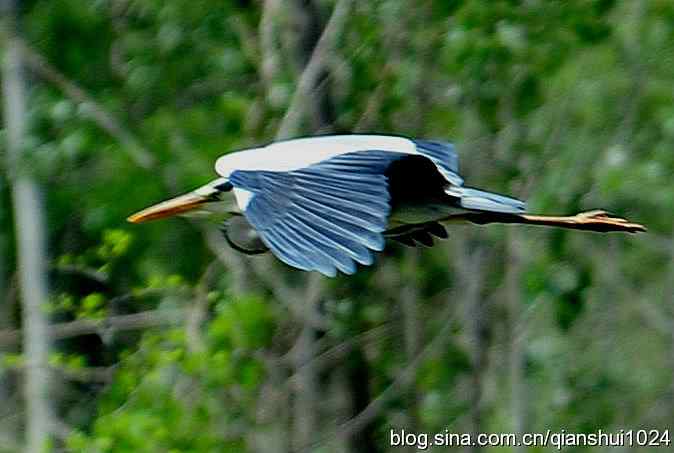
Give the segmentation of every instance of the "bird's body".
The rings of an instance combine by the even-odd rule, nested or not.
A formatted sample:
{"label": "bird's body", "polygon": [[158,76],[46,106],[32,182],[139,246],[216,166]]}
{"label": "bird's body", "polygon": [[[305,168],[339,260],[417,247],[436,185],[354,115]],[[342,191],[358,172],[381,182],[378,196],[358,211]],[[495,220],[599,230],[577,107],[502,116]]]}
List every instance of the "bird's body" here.
{"label": "bird's body", "polygon": [[[320,172],[331,173],[325,168],[331,159],[339,158],[348,165],[351,158],[354,166],[360,164],[363,159],[369,159],[387,174],[389,190],[393,198],[397,198],[395,192],[405,195],[415,192],[420,194],[424,188],[424,195],[430,195],[431,182],[435,183],[436,196],[444,193],[441,189],[452,187],[459,190],[452,198],[461,197],[463,181],[458,172],[458,158],[452,145],[448,143],[414,140],[400,136],[364,134],[349,134],[299,138],[272,143],[263,147],[248,149],[224,155],[217,160],[215,167],[218,174],[228,179],[236,172],[292,172],[312,167]],[[394,209],[389,220],[394,224],[410,222],[404,217],[415,216],[417,221],[430,221],[429,216],[451,212],[454,206],[448,205],[449,200],[430,200],[426,203],[413,203],[396,213]],[[504,212],[522,212],[525,208],[523,202],[498,195],[499,204],[490,207]],[[245,210],[253,194],[246,189],[235,185],[234,193],[241,208]],[[404,165],[399,166],[394,176],[390,166],[400,160],[404,160]],[[401,191],[390,186],[397,183],[403,186]],[[398,214],[404,218],[397,218],[394,214]],[[486,192],[483,195],[496,196]]]}
{"label": "bird's body", "polygon": [[[275,142],[263,147],[248,149],[224,155],[217,160],[215,167],[218,174],[229,179],[233,173],[238,171],[255,172],[263,171],[280,172],[291,172],[311,167],[320,168],[320,164],[335,158],[356,153],[366,153],[371,150],[380,152],[378,158],[386,164],[407,156],[423,156],[414,140],[403,137],[386,135],[352,135],[332,135],[302,138]],[[447,179],[457,185],[462,185],[462,180],[458,175],[458,160],[450,144],[446,146],[444,154],[438,155],[435,159],[439,167],[446,175]],[[253,194],[244,188],[234,185],[234,193],[241,208],[245,209]]]}
{"label": "bird's body", "polygon": [[[383,250],[386,235],[409,245],[432,243],[432,236],[446,237],[444,229],[438,222],[461,219],[477,223],[491,222],[549,224],[546,217],[526,217],[524,202],[510,197],[464,186],[458,167],[458,157],[451,143],[412,139],[393,135],[352,134],[301,138],[272,143],[266,146],[226,154],[217,160],[215,167],[219,178],[187,195],[147,209],[129,219],[135,222],[185,212],[203,204],[221,201],[224,192],[233,191],[239,210],[263,244],[285,263],[304,270],[315,270],[332,277],[339,271],[349,274],[355,272],[357,262],[368,266],[373,260],[372,252]],[[555,218],[558,226],[574,225],[574,218]],[[599,224],[614,223],[606,216]]]}

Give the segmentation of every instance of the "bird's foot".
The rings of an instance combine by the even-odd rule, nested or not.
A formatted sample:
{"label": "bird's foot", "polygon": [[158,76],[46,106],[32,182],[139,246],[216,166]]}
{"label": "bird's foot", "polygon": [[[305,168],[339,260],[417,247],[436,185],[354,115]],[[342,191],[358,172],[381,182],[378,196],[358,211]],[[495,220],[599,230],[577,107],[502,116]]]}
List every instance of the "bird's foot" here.
{"label": "bird's foot", "polygon": [[[575,216],[553,218],[555,217],[549,217],[548,219],[559,222],[560,226],[565,226],[571,228],[602,232],[620,231],[634,233],[647,231],[646,227],[637,223],[633,223],[626,219],[614,216],[603,210],[593,210],[576,214]],[[530,218],[533,220],[544,220],[546,216],[531,216],[523,215],[524,218]]]}

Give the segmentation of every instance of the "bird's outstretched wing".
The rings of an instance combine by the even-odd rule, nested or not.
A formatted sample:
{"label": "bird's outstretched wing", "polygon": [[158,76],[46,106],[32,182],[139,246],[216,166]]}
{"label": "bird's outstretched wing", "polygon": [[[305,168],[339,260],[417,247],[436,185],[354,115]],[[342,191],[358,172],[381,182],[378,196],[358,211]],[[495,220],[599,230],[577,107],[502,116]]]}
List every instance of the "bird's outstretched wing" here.
{"label": "bird's outstretched wing", "polygon": [[338,270],[350,275],[356,271],[356,262],[367,265],[373,263],[372,250],[381,251],[385,245],[382,233],[386,228],[390,207],[390,197],[385,172],[391,162],[402,157],[401,153],[386,151],[370,150],[344,154],[298,170],[283,172],[261,171],[234,171],[230,177],[231,183],[237,188],[249,191],[253,196],[244,208],[244,214],[252,225],[258,230],[262,239],[277,257],[289,265],[305,270],[316,270],[328,276],[334,276]]}

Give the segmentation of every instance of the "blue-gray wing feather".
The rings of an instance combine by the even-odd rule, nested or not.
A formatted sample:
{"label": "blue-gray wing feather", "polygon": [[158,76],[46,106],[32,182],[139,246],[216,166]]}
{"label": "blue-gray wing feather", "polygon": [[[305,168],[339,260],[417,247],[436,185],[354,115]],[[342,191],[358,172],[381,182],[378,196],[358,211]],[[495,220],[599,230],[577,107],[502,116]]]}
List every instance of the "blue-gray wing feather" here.
{"label": "blue-gray wing feather", "polygon": [[355,273],[357,263],[368,265],[373,262],[372,251],[382,250],[384,246],[383,232],[387,226],[390,209],[390,199],[386,171],[392,162],[403,157],[400,153],[386,151],[370,150],[350,153],[335,157],[299,170],[283,172],[237,170],[231,174],[230,181],[236,187],[252,192],[253,196],[243,213],[256,229],[265,243],[277,257],[289,265],[305,270],[315,270],[329,276],[334,276],[338,270],[347,274]]}

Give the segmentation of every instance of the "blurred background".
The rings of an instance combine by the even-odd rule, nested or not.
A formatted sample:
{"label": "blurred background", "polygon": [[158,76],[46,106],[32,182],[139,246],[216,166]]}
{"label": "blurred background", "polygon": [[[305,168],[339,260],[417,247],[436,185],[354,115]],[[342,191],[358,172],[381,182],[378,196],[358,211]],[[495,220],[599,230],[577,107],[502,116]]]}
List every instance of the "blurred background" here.
{"label": "blurred background", "polygon": [[[390,429],[412,432],[582,432],[672,428],[674,416],[674,3],[669,0],[372,0],[35,0],[3,1],[1,26],[3,121],[0,148],[0,452],[402,452],[416,449],[389,446]],[[295,271],[268,256],[244,257],[227,248],[216,224],[178,219],[140,225],[127,224],[124,218],[140,208],[206,183],[214,177],[213,162],[223,153],[285,137],[347,131],[386,132],[456,142],[466,183],[526,199],[534,213],[569,214],[598,207],[649,226],[646,235],[604,234],[507,226],[455,226],[446,241],[425,250],[389,244],[374,266],[335,280]],[[564,451],[648,451],[653,448],[568,447]],[[502,448],[497,451],[540,451],[544,449]]]}

